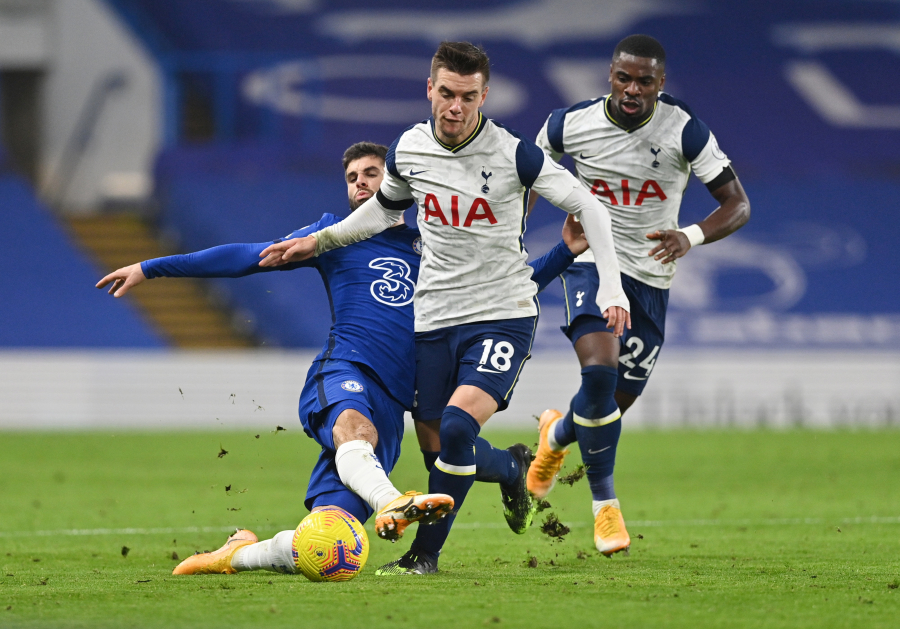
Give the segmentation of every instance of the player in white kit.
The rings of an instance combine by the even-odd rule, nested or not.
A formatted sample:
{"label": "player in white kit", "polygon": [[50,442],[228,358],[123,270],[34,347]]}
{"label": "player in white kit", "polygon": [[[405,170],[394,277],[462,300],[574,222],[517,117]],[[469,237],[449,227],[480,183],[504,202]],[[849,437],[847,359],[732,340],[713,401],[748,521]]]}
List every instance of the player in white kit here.
{"label": "player in white kit", "polygon": [[[489,61],[483,50],[466,42],[443,42],[433,59],[427,94],[432,104],[433,118],[407,128],[390,147],[386,162],[387,171],[379,193],[346,219],[305,239],[271,246],[262,265],[287,263],[364,239],[392,225],[414,201],[418,206],[417,222],[425,244],[414,301],[416,340],[416,403],[413,413],[419,434],[431,435],[440,452],[430,472],[429,487],[452,495],[458,510],[474,480],[476,468],[473,446],[482,425],[497,411],[505,409],[530,350],[539,309],[523,242],[529,188],[565,210],[580,216],[602,284],[596,295],[596,303],[616,337],[631,323],[613,245],[609,216],[605,208],[574,177],[530,141],[484,117],[479,111],[488,93]],[[452,516],[443,524],[420,528],[410,550],[401,559],[382,567],[375,574],[423,574],[437,571],[438,556],[452,524]]]}
{"label": "player in white kit", "polygon": [[[557,162],[565,154],[572,156],[579,181],[609,209],[623,286],[631,305],[632,328],[619,339],[607,333],[603,314],[593,304],[592,296],[599,286],[593,263],[594,253],[589,249],[561,276],[566,294],[566,325],[562,328],[572,342],[582,368],[582,384],[565,416],[552,409],[541,415],[539,447],[527,477],[528,490],[541,499],[551,490],[570,443],[578,441],[592,491],[596,547],[607,556],[628,548],[630,541],[612,483],[615,455],[621,429],[620,418],[642,392],[663,343],[668,292],[678,260],[694,246],[722,239],[748,222],[750,211],[749,201],[726,155],[722,152],[709,128],[682,102],[661,91],[665,83],[665,52],[657,40],[645,35],[632,35],[622,40],[614,50],[610,72],[611,94],[552,112],[536,141]],[[679,229],[678,218],[682,195],[692,171],[706,186],[720,206],[700,223]]]}

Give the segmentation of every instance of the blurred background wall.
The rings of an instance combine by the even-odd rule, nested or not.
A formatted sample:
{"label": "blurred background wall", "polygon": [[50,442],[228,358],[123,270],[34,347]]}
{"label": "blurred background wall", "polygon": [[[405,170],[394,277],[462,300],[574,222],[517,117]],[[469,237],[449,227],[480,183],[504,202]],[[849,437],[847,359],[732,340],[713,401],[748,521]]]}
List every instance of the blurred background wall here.
{"label": "blurred background wall", "polygon": [[[63,427],[243,424],[291,421],[308,362],[327,335],[331,317],[320,278],[309,270],[216,281],[159,280],[115,301],[91,286],[118,265],[223,243],[267,241],[347,207],[339,157],[348,144],[365,139],[389,144],[403,128],[430,115],[423,91],[431,55],[441,39],[467,39],[485,45],[494,65],[486,113],[533,138],[551,110],[606,94],[609,58],[617,41],[633,32],[651,33],[668,49],[666,91],[685,102],[710,126],[741,177],[754,209],[749,225],[725,241],[696,249],[681,261],[671,296],[666,343],[645,394],[626,419],[629,426],[735,425],[792,426],[892,425],[900,422],[900,283],[897,279],[900,181],[900,3],[894,0],[681,2],[674,0],[459,0],[451,10],[432,0],[365,3],[347,0],[0,0],[0,265],[0,426]],[[522,423],[547,406],[565,406],[577,386],[577,360],[558,328],[563,318],[562,290],[557,284],[542,294],[542,316],[534,354],[510,410],[491,422]],[[542,203],[529,220],[525,244],[538,256],[557,242],[563,213]],[[704,187],[693,180],[684,198],[681,225],[698,221],[716,206]]]}

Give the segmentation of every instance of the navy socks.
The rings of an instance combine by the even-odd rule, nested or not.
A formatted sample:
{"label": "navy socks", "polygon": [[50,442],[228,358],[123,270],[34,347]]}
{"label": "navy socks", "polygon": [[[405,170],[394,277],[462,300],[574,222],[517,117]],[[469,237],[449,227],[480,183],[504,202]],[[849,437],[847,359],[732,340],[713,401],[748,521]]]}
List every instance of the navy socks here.
{"label": "navy socks", "polygon": [[[455,500],[455,513],[460,509],[468,492],[475,480],[476,468],[475,444],[481,427],[473,417],[458,407],[448,406],[443,413],[440,431],[441,451],[430,472],[429,479],[429,493],[447,493]],[[455,516],[454,512],[435,524],[418,528],[411,550],[417,554],[436,560],[446,539]]]}
{"label": "navy socks", "polygon": [[[508,450],[495,448],[485,439],[479,436],[476,440],[475,448],[476,468],[475,481],[510,485],[518,478],[519,472],[518,465]],[[421,450],[427,471],[431,470],[440,453]]]}
{"label": "navy socks", "polygon": [[618,378],[617,368],[600,365],[582,368],[582,385],[572,400],[570,411],[555,427],[554,437],[558,444],[564,446],[577,440],[581,451],[593,497],[597,501],[615,498],[613,479],[616,451],[621,431],[621,415],[615,402],[614,395]]}

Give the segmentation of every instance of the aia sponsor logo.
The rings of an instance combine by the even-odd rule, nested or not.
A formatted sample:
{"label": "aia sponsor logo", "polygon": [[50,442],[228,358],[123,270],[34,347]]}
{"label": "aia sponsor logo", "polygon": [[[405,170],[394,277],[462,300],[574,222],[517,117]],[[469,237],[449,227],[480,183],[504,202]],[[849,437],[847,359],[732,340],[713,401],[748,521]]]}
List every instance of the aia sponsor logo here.
{"label": "aia sponsor logo", "polygon": [[668,198],[657,181],[651,179],[644,181],[632,204],[632,192],[633,188],[628,179],[621,180],[620,186],[617,190],[611,187],[608,183],[601,179],[597,179],[593,182],[591,193],[598,197],[604,197],[610,205],[641,206],[646,200],[654,198],[664,201]]}
{"label": "aia sponsor logo", "polygon": [[[431,193],[427,193],[424,202],[424,221],[429,222],[439,222],[444,225],[460,226],[460,211],[458,195],[451,195],[449,206],[449,220],[436,196]],[[486,220],[492,225],[498,223],[488,203],[485,199],[478,197],[473,201],[462,222],[462,227],[470,227],[475,221]]]}

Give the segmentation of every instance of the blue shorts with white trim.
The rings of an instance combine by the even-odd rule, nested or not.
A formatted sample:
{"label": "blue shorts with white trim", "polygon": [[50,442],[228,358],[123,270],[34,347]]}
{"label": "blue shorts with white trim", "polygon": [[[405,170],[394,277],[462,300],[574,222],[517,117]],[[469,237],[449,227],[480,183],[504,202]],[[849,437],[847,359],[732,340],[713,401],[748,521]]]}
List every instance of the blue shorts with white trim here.
{"label": "blue shorts with white trim", "polygon": [[344,410],[353,409],[365,416],[374,424],[378,434],[378,441],[374,451],[386,473],[390,473],[399,457],[404,427],[404,406],[389,395],[379,381],[365,365],[341,360],[320,360],[311,365],[299,402],[300,420],[306,434],[323,447],[311,474],[304,505],[309,509],[318,506],[337,505],[355,514],[364,513],[366,520],[372,513],[371,508],[353,492],[345,487],[339,477],[334,460],[335,450],[332,431],[337,418]]}
{"label": "blue shorts with white trim", "polygon": [[[665,331],[665,321],[669,290],[652,287],[623,273],[621,279],[624,291],[629,301],[632,326],[622,337],[618,369],[619,374],[616,390],[640,397],[650,375],[664,341]],[[611,332],[595,300],[600,281],[594,263],[574,263],[561,276],[566,298],[566,325],[560,328],[574,345],[579,338],[592,332]]]}
{"label": "blue shorts with white trim", "polygon": [[507,407],[525,362],[529,358],[538,317],[521,318],[470,323],[416,334],[416,400],[412,411],[413,419],[425,421],[440,419],[454,391],[461,385],[476,386],[493,397],[500,412]]}

